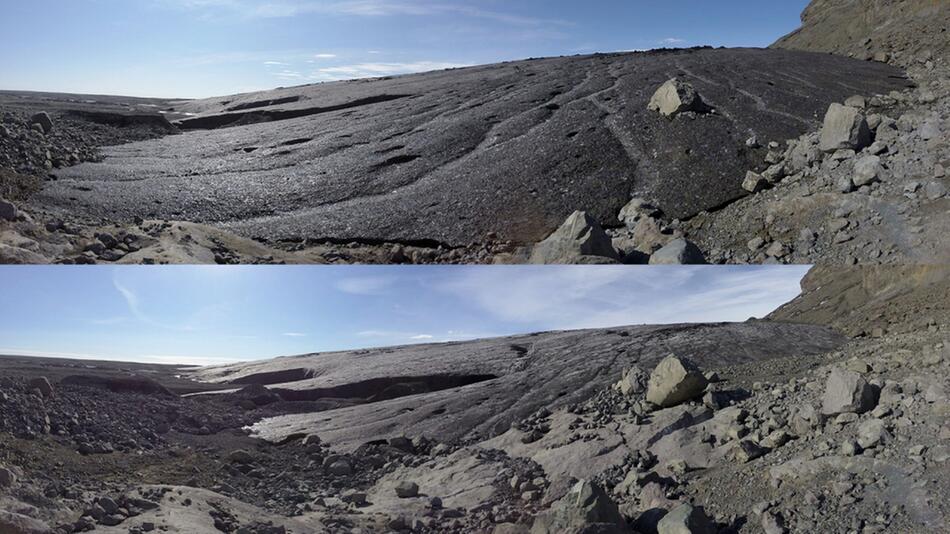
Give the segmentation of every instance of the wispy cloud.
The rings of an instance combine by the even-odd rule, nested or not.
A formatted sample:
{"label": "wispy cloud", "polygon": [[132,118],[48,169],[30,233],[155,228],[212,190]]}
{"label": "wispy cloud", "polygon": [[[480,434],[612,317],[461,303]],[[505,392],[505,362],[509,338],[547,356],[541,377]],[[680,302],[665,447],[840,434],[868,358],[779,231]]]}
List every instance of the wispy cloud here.
{"label": "wispy cloud", "polygon": [[672,37],[668,37],[660,40],[659,43],[665,45],[676,45],[685,43],[687,41],[684,39]]}
{"label": "wispy cloud", "polygon": [[294,332],[286,332],[281,335],[288,337],[306,337],[307,335],[306,333]]}
{"label": "wispy cloud", "polygon": [[289,79],[300,79],[304,77],[303,74],[298,71],[288,70],[284,70],[274,73],[274,75],[280,78]]}
{"label": "wispy cloud", "polygon": [[18,348],[0,348],[0,355],[29,357],[108,361],[150,363],[185,366],[210,365],[240,361],[232,357],[205,356],[159,355],[147,354],[137,355],[133,354],[118,356],[110,354],[95,354],[38,350]]}
{"label": "wispy cloud", "polygon": [[266,61],[265,60],[264,65],[273,66],[287,66],[290,64],[289,63],[278,61]]}
{"label": "wispy cloud", "polygon": [[330,59],[335,58],[338,56],[336,54],[330,53],[319,53],[314,55],[315,58],[322,59]]}
{"label": "wispy cloud", "polygon": [[464,276],[453,277],[437,285],[437,289],[472,303],[498,320],[513,325],[543,325],[547,328],[564,329],[604,327],[630,324],[721,321],[740,321],[752,316],[762,316],[799,293],[799,280],[808,268],[732,269],[718,267],[634,268],[636,267],[570,267],[534,270],[530,276],[517,277],[519,284],[506,283],[512,276],[510,272],[494,269],[466,270]]}
{"label": "wispy cloud", "polygon": [[344,293],[358,295],[378,295],[386,293],[390,288],[398,279],[393,276],[353,276],[338,280],[335,285],[336,289]]}
{"label": "wispy cloud", "polygon": [[422,0],[340,0],[336,1],[316,0],[162,0],[165,5],[193,10],[219,10],[226,9],[243,17],[254,18],[283,18],[309,14],[332,14],[364,17],[409,16],[425,17],[429,16],[446,15],[485,19],[505,24],[518,26],[571,25],[569,21],[540,17],[526,16],[495,9],[486,9],[460,2],[453,2]]}
{"label": "wispy cloud", "polygon": [[406,74],[472,66],[466,63],[430,61],[416,61],[401,63],[360,63],[348,65],[340,65],[317,69],[311,77],[328,81],[345,79],[375,77]]}
{"label": "wispy cloud", "polygon": [[[219,302],[197,306],[186,306],[175,314],[176,319],[180,318],[181,322],[173,323],[157,319],[147,312],[144,300],[141,296],[139,291],[120,281],[119,274],[120,270],[116,270],[112,278],[113,286],[124,300],[132,318],[145,324],[163,329],[184,332],[195,332],[203,329],[206,324],[220,319],[231,311],[226,304]],[[167,309],[163,315],[169,316]]]}
{"label": "wispy cloud", "polygon": [[355,333],[358,338],[375,340],[372,345],[378,346],[425,343],[439,343],[469,340],[496,336],[499,335],[491,332],[466,332],[455,330],[449,330],[442,332],[424,333],[408,332],[388,330],[366,330]]}

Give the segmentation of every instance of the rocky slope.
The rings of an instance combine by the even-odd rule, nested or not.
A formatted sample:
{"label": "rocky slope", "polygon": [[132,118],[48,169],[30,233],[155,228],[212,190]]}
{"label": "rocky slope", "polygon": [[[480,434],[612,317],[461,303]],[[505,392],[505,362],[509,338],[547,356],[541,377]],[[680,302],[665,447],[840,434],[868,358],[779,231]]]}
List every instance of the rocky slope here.
{"label": "rocky slope", "polygon": [[[177,123],[186,133],[107,149],[105,160],[57,170],[33,203],[70,223],[132,222],[138,218],[209,223],[273,245],[358,242],[365,246],[398,244],[456,249],[474,244],[528,244],[542,239],[575,209],[585,209],[607,226],[617,226],[616,213],[633,195],[649,198],[670,217],[685,217],[744,196],[741,184],[745,170],[764,161],[767,141],[791,138],[811,129],[829,103],[856,93],[877,93],[908,87],[899,70],[885,65],[809,53],[742,49],[724,50],[700,49],[542,59],[392,78],[317,85],[172,105],[176,114],[191,113]],[[703,97],[704,106],[668,117],[647,108],[654,91],[672,76],[687,79]],[[763,140],[763,146],[746,146],[751,135]],[[494,256],[510,250],[489,250]]]}
{"label": "rocky slope", "polygon": [[769,315],[770,319],[832,326],[848,335],[880,337],[888,332],[903,332],[928,329],[939,318],[948,313],[950,264],[931,265],[827,267],[810,271],[802,281],[803,292],[792,301],[784,305]]}
{"label": "rocky slope", "polygon": [[950,10],[942,0],[813,0],[802,13],[802,27],[777,41],[772,47],[777,48],[829,52],[861,59],[871,59],[908,65],[950,55]]}
{"label": "rocky slope", "polygon": [[[950,355],[947,305],[925,298],[947,294],[946,269],[880,267],[850,270],[814,269],[803,283],[803,294],[765,320],[728,325],[659,326],[542,334],[464,343],[326,354],[194,370],[60,361],[41,369],[33,362],[0,358],[0,529],[16,532],[138,532],[483,532],[490,533],[619,532],[939,532],[948,528],[950,493]],[[816,324],[827,320],[854,334],[885,323],[878,333],[845,339]],[[175,375],[191,375],[205,382],[186,381]],[[36,380],[45,371],[53,380]]]}

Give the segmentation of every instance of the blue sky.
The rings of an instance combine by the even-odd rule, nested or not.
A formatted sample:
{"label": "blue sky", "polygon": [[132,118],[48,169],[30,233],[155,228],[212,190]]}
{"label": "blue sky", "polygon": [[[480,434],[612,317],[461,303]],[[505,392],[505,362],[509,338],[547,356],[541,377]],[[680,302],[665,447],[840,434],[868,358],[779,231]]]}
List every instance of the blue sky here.
{"label": "blue sky", "polygon": [[395,74],[532,57],[694,45],[733,46],[765,46],[799,25],[799,15],[808,0],[680,0],[676,1],[630,0],[31,0],[4,0],[0,5],[0,89],[10,89],[173,97],[203,97],[347,78]]}
{"label": "blue sky", "polygon": [[363,347],[447,341],[539,331],[651,323],[737,321],[765,314],[796,296],[807,266],[638,267],[632,266],[365,267],[217,266],[108,267],[0,266],[0,353],[171,363],[213,363]]}

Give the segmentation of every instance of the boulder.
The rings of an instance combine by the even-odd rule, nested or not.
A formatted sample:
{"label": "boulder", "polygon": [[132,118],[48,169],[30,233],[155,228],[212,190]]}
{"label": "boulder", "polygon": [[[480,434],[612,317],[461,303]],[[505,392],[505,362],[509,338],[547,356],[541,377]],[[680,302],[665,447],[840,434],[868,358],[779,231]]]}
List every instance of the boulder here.
{"label": "boulder", "polygon": [[635,249],[646,254],[650,254],[661,248],[673,239],[671,235],[663,233],[660,223],[657,219],[650,217],[643,217],[634,225],[632,237]]}
{"label": "boulder", "polygon": [[859,373],[838,368],[833,368],[830,373],[826,382],[825,389],[822,399],[822,414],[827,415],[835,415],[843,413],[863,413],[874,408],[876,401],[874,388],[865,381]]}
{"label": "boulder", "polygon": [[752,171],[748,171],[741,185],[743,189],[751,193],[756,193],[767,187],[769,182],[760,174]]}
{"label": "boulder", "polygon": [[7,534],[45,534],[53,532],[45,523],[27,516],[9,511],[0,510],[0,532]]}
{"label": "boulder", "polygon": [[576,483],[563,498],[553,504],[550,509],[537,515],[531,529],[531,534],[579,534],[583,532],[596,532],[600,534],[615,534],[628,533],[629,529],[617,506],[598,485],[590,481],[582,480]]}
{"label": "boulder", "polygon": [[415,482],[407,481],[402,481],[396,485],[395,490],[396,495],[400,498],[410,498],[418,496],[419,492],[419,486]]}
{"label": "boulder", "polygon": [[47,112],[40,112],[33,115],[30,120],[30,125],[39,125],[41,130],[44,134],[48,134],[53,128],[53,124],[51,119]]}
{"label": "boulder", "polygon": [[643,393],[646,389],[646,385],[648,377],[644,371],[637,367],[634,367],[624,370],[621,380],[614,385],[615,389],[625,396],[629,396]]}
{"label": "boulder", "polygon": [[4,467],[0,467],[0,488],[4,488],[12,486],[16,483],[16,477],[15,473],[11,470]]}
{"label": "boulder", "polygon": [[869,155],[856,160],[853,167],[852,182],[856,187],[867,185],[879,180],[882,169],[880,157],[873,155]]}
{"label": "boulder", "polygon": [[658,214],[658,210],[643,199],[639,198],[633,198],[621,209],[618,215],[619,221],[625,225],[628,229],[634,229],[637,222],[642,218],[654,217]]}
{"label": "boulder", "polygon": [[701,112],[707,109],[700,96],[690,84],[673,78],[667,81],[654,93],[648,105],[649,110],[657,112],[666,117],[674,117],[678,114],[688,111]]}
{"label": "boulder", "polygon": [[657,525],[657,534],[714,534],[716,530],[713,524],[700,507],[695,507],[689,504],[684,503],[672,509],[661,519]]}
{"label": "boulder", "polygon": [[662,407],[670,407],[702,395],[708,383],[702,371],[690,361],[670,354],[660,362],[650,375],[647,392],[647,401]]}
{"label": "boulder", "polygon": [[352,474],[352,467],[349,462],[344,459],[338,459],[328,464],[327,471],[333,475],[344,476]]}
{"label": "boulder", "polygon": [[819,148],[825,152],[833,152],[840,149],[851,149],[857,151],[871,144],[871,133],[864,115],[859,109],[839,104],[833,102],[826,113],[820,135]]}
{"label": "boulder", "polygon": [[53,390],[52,386],[49,381],[46,377],[37,377],[29,381],[29,387],[38,390],[44,398],[49,398],[53,396]]}
{"label": "boulder", "polygon": [[367,493],[352,489],[348,489],[342,493],[340,499],[344,502],[351,503],[357,506],[362,506],[367,504]]}
{"label": "boulder", "polygon": [[857,443],[863,449],[868,449],[877,446],[882,440],[886,434],[884,422],[880,419],[871,419],[861,423],[858,427],[857,434]]}
{"label": "boulder", "polygon": [[17,218],[18,212],[17,207],[12,203],[0,198],[0,220],[13,221]]}
{"label": "boulder", "polygon": [[600,224],[586,213],[582,211],[575,211],[558,229],[547,238],[535,246],[529,263],[540,264],[565,264],[576,263],[584,256],[597,256],[619,261],[618,253],[613,247],[610,237],[606,234]]}
{"label": "boulder", "polygon": [[702,252],[695,244],[683,238],[679,238],[671,241],[658,250],[650,256],[649,264],[654,265],[697,264],[705,264],[706,262]]}
{"label": "boulder", "polygon": [[787,170],[792,173],[800,172],[821,160],[821,152],[816,143],[817,139],[808,138],[804,138],[797,142],[792,146],[786,159]]}

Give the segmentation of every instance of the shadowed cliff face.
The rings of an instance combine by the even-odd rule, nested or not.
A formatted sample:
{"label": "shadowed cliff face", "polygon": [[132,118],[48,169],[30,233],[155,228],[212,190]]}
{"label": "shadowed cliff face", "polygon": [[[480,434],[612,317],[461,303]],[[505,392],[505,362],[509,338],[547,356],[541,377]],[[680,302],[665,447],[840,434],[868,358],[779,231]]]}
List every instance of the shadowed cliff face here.
{"label": "shadowed cliff face", "polygon": [[945,0],[813,0],[802,13],[802,27],[777,41],[772,47],[779,48],[827,52],[852,56],[859,59],[885,59],[881,54],[887,54],[886,59],[902,65],[907,65],[934,57],[946,56],[950,51],[950,3]]}
{"label": "shadowed cliff face", "polygon": [[[501,239],[530,244],[545,237],[576,209],[586,210],[605,225],[618,225],[617,212],[634,195],[652,200],[670,217],[686,217],[739,198],[744,171],[763,161],[767,148],[748,149],[744,141],[754,134],[760,142],[789,139],[815,127],[829,104],[855,94],[881,93],[908,86],[901,72],[889,66],[833,56],[775,50],[705,49],[539,59],[398,77],[323,84],[175,104],[174,113],[192,114],[178,123],[185,134],[107,149],[105,161],[63,169],[38,199],[56,211],[123,221],[139,217],[215,223],[246,236],[270,241],[311,239],[344,241],[465,244],[482,241],[492,231]],[[655,89],[674,76],[690,82],[716,112],[667,118],[646,109]]]}
{"label": "shadowed cliff face", "polygon": [[877,336],[889,332],[905,332],[924,329],[947,319],[950,300],[950,265],[929,265],[881,266],[860,266],[844,267],[822,266],[813,268],[802,280],[802,294],[770,314],[769,319],[831,326],[849,335],[869,334]]}

